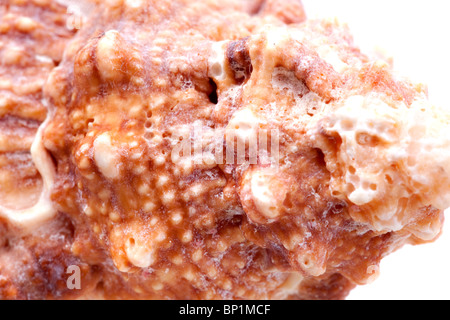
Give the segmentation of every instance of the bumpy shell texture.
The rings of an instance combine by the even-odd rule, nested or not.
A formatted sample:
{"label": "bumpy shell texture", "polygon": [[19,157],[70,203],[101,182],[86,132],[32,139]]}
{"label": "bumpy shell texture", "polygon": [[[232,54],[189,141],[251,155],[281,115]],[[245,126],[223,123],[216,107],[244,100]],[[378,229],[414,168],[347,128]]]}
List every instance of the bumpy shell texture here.
{"label": "bumpy shell texture", "polygon": [[[89,298],[122,299],[344,299],[353,287],[375,280],[381,259],[406,244],[420,244],[436,240],[442,229],[443,211],[450,206],[450,113],[427,102],[426,88],[396,77],[387,63],[371,60],[354,45],[348,28],[335,21],[308,20],[298,0],[202,0],[132,0],[86,1],[76,5],[72,1],[16,0],[0,3],[0,217],[0,297],[4,299],[54,299]],[[76,290],[68,286],[68,271],[77,266],[82,286]]]}

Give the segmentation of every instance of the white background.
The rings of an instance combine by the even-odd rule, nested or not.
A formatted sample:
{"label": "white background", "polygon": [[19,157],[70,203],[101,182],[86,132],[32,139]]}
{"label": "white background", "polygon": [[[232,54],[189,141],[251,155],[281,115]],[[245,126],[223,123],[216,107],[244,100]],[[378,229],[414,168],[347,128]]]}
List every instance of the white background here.
{"label": "white background", "polygon": [[[331,18],[338,17],[338,20],[348,24],[355,38],[355,42],[367,53],[379,47],[394,58],[394,69],[415,81],[427,84],[429,88],[430,98],[434,103],[443,105],[450,109],[450,103],[447,96],[450,92],[450,1],[444,0],[325,0],[303,0],[308,18]],[[348,299],[415,299],[450,299],[450,220],[445,225],[443,235],[436,243],[419,246],[407,246],[384,259],[381,264],[381,275],[374,283],[356,288],[350,295]]]}

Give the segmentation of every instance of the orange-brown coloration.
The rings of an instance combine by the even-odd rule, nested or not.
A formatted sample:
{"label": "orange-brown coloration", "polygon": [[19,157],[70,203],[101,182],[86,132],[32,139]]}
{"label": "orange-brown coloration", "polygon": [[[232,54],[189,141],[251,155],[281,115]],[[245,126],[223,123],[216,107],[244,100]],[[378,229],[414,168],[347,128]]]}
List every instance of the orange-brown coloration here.
{"label": "orange-brown coloration", "polygon": [[[61,60],[67,43],[75,33],[66,29],[66,8],[52,1],[40,0],[27,1],[15,0],[7,1],[1,0],[0,5],[0,206],[10,209],[23,209],[37,203],[42,187],[41,177],[34,165],[30,153],[30,149],[39,126],[46,119],[47,109],[44,103],[43,87],[51,71]],[[37,230],[31,234],[25,236],[6,220],[0,218],[0,297],[4,299],[38,299],[56,297],[61,294],[72,295],[66,288],[64,266],[81,263],[70,251],[70,234],[73,230],[66,216],[60,215],[47,225],[46,230]],[[86,264],[84,270],[85,275],[90,267]]]}
{"label": "orange-brown coloration", "polygon": [[[333,113],[352,96],[365,96],[375,92],[390,106],[402,101],[409,105],[423,94],[422,88],[394,80],[388,67],[373,63],[355,48],[347,29],[334,22],[320,21],[304,22],[305,16],[299,0],[226,0],[127,1],[117,0],[101,4],[67,47],[64,60],[50,74],[44,90],[52,114],[43,131],[42,143],[55,161],[56,176],[51,195],[52,203],[59,213],[31,236],[16,238],[12,225],[0,228],[0,296],[7,298],[72,298],[76,294],[61,286],[64,275],[47,274],[49,266],[61,270],[71,264],[82,266],[84,288],[78,294],[83,297],[163,299],[343,299],[355,285],[371,281],[381,259],[406,243],[421,243],[431,240],[419,237],[422,229],[432,223],[440,231],[442,212],[413,195],[398,204],[413,216],[400,229],[380,230],[374,227],[375,209],[381,199],[358,206],[339,188],[346,163],[340,163],[342,137],[328,127],[326,115]],[[259,156],[257,163],[214,163],[193,157],[173,155],[182,132],[191,132],[196,128],[223,130],[226,134],[235,129],[276,131],[280,134],[278,165],[263,165],[263,158],[276,159],[272,149]],[[1,239],[17,239],[29,257],[39,261],[29,267],[37,285],[27,286],[17,281],[11,263],[18,253],[10,241],[2,245]],[[360,131],[356,138],[363,148],[375,148],[382,145],[380,138]],[[62,233],[57,242],[45,242],[46,233],[42,229]],[[41,279],[49,280],[43,295],[34,295],[42,288]],[[205,151],[213,142],[205,138],[201,146]],[[375,192],[379,186],[371,184],[369,188]],[[245,141],[245,134],[236,138]],[[200,142],[191,136],[193,144]]]}
{"label": "orange-brown coloration", "polygon": [[[47,110],[43,103],[43,97],[42,88],[50,72],[61,59],[67,41],[74,34],[65,29],[65,8],[50,1],[2,1],[0,3],[0,122],[0,156],[2,160],[0,180],[2,187],[0,191],[0,200],[3,204],[16,205],[12,202],[18,202],[16,197],[23,197],[28,198],[25,193],[17,196],[24,189],[40,189],[40,178],[38,173],[32,169],[33,165],[30,160],[29,151],[39,124],[45,120]],[[23,200],[17,206],[27,205]],[[14,171],[19,172],[19,179],[15,176]],[[16,166],[16,170],[11,169]]]}

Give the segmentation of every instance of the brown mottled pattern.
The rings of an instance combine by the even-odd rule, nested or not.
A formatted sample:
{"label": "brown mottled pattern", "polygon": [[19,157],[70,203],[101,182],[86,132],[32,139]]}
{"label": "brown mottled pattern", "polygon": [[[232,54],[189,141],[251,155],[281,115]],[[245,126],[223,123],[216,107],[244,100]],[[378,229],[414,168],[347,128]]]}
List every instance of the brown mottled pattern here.
{"label": "brown mottled pattern", "polygon": [[[426,243],[415,232],[430,223],[441,226],[443,212],[412,197],[402,209],[412,211],[414,218],[399,230],[386,232],[378,231],[371,225],[373,207],[356,205],[333,189],[332,182],[343,174],[337,157],[343,139],[320,127],[322,118],[331,113],[350,96],[377,93],[392,104],[403,100],[408,105],[424,93],[421,87],[395,80],[389,68],[372,62],[354,46],[348,29],[330,21],[306,21],[300,1],[292,0],[216,0],[153,0],[132,1],[112,0],[101,4],[66,48],[63,60],[46,79],[44,95],[49,104],[51,118],[44,131],[43,142],[56,164],[56,181],[50,198],[59,214],[29,237],[18,237],[14,230],[0,224],[0,239],[7,239],[0,250],[0,296],[8,298],[51,298],[98,297],[117,299],[343,299],[354,286],[372,280],[383,257],[407,243]],[[256,163],[214,163],[173,152],[183,138],[206,149],[213,144],[212,138],[180,137],[181,132],[193,132],[196,128],[222,130],[227,136],[236,128],[271,131],[268,141],[276,141],[274,131],[279,133],[279,162],[277,166],[264,165],[264,160],[276,158],[274,149],[259,155]],[[71,264],[82,266],[84,287],[80,293],[68,291],[63,284],[67,276],[61,271]],[[319,126],[317,140],[311,137],[309,126],[315,123]],[[17,281],[17,272],[28,275],[29,282]],[[46,242],[49,230],[59,236]],[[20,254],[24,261],[16,262]]]}

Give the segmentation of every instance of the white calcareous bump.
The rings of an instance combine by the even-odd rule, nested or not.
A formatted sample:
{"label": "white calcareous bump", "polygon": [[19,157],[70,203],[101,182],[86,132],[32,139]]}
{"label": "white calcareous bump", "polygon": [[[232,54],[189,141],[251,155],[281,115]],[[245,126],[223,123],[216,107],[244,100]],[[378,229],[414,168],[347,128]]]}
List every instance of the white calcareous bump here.
{"label": "white calcareous bump", "polygon": [[373,283],[379,277],[380,273],[380,269],[378,265],[369,265],[366,271],[369,276],[367,280],[364,282],[367,284]]}
{"label": "white calcareous bump", "polygon": [[19,31],[27,33],[32,31],[36,29],[38,27],[38,23],[32,19],[24,16],[19,18],[16,21],[16,27]]}
{"label": "white calcareous bump", "polygon": [[310,275],[314,277],[318,277],[322,275],[326,272],[326,266],[320,263],[318,263],[317,259],[314,255],[304,254],[298,254],[300,255],[296,258],[299,264],[303,271]]}
{"label": "white calcareous bump", "polygon": [[359,187],[348,196],[349,200],[353,203],[360,206],[370,203],[372,200],[376,198],[376,192],[372,190],[368,190],[364,188],[360,187]]}
{"label": "white calcareous bump", "polygon": [[10,99],[6,97],[2,96],[0,98],[0,110],[5,108],[9,105],[10,101]]}
{"label": "white calcareous bump", "polygon": [[299,287],[302,282],[303,282],[304,278],[304,276],[300,273],[295,272],[291,273],[288,273],[285,282],[281,285],[280,290],[279,297],[276,298],[279,299],[286,299],[289,295],[296,294],[298,293]]}
{"label": "white calcareous bump", "polygon": [[182,212],[176,212],[172,214],[171,219],[172,223],[176,225],[177,225],[182,222],[183,218]]}
{"label": "white calcareous bump", "polygon": [[144,3],[144,1],[142,0],[126,0],[125,2],[128,7],[131,8],[139,8],[143,7]]}
{"label": "white calcareous bump", "polygon": [[283,203],[287,195],[286,184],[281,181],[276,170],[271,168],[261,168],[259,169],[249,170],[245,175],[242,183],[241,198],[244,204],[247,208],[246,212],[248,216],[253,222],[262,223],[272,222],[278,219],[282,212]]}
{"label": "white calcareous bump", "polygon": [[140,195],[145,195],[149,193],[151,189],[150,190],[150,185],[146,183],[143,183],[138,186],[137,190]]}
{"label": "white calcareous bump", "polygon": [[284,45],[287,42],[291,39],[290,34],[286,28],[284,27],[271,27],[267,32],[266,44],[266,48],[268,51],[272,51],[274,52]]}
{"label": "white calcareous bump", "polygon": [[[378,198],[379,194],[383,191],[380,187],[385,185],[384,175],[379,174],[389,165],[386,161],[387,146],[399,143],[399,124],[395,109],[376,97],[352,96],[345,101],[337,110],[326,118],[326,131],[330,133],[337,133],[343,141],[339,154],[340,160],[347,169],[344,176],[344,182],[340,186],[339,192],[346,193],[350,201],[357,205],[365,205]],[[351,190],[346,187],[352,185]],[[400,106],[401,109],[407,106]]]}
{"label": "white calcareous bump", "polygon": [[162,187],[166,185],[169,181],[169,177],[165,175],[160,175],[158,178],[157,183],[156,181],[156,186],[158,187]]}
{"label": "white calcareous bump", "polygon": [[131,44],[126,44],[118,31],[114,30],[108,30],[99,41],[97,45],[97,57],[98,69],[101,76],[105,81],[120,81],[125,75],[122,70],[125,63],[131,63],[130,59],[136,58],[133,54]]}
{"label": "white calcareous bump", "polygon": [[43,55],[35,55],[35,59],[39,62],[43,64],[44,64],[48,65],[52,67],[54,66],[54,62],[50,57]]}
{"label": "white calcareous bump", "polygon": [[226,77],[226,73],[225,64],[226,66],[225,43],[227,42],[214,42],[211,47],[211,53],[208,60],[208,76],[218,81],[223,81]]}
{"label": "white calcareous bump", "polygon": [[[450,206],[450,113],[446,110],[435,107],[423,98],[418,98],[408,108],[403,102],[387,103],[388,99],[373,95],[364,96],[357,95],[348,98],[333,112],[316,122],[312,122],[308,133],[316,144],[320,139],[320,130],[324,129],[328,134],[337,135],[343,140],[337,153],[337,163],[331,160],[331,154],[335,151],[327,149],[326,145],[320,146],[326,156],[328,169],[333,173],[337,167],[346,169],[339,177],[333,176],[331,188],[346,196],[349,201],[359,206],[367,205],[380,199],[384,199],[378,210],[372,208],[372,223],[375,230],[384,232],[397,231],[408,225],[413,217],[412,213],[399,216],[398,212],[402,212],[398,199],[420,196],[422,203],[417,205],[424,207],[431,205],[443,211]],[[415,230],[418,236],[429,239],[435,236],[439,226],[435,226],[429,230]]]}
{"label": "white calcareous bump", "polygon": [[2,58],[1,60],[2,64],[7,65],[12,65],[19,64],[25,55],[23,48],[11,45],[11,46],[4,49],[3,50]]}
{"label": "white calcareous bump", "polygon": [[191,242],[193,238],[193,234],[191,230],[188,230],[184,232],[181,238],[181,240],[183,243],[187,243]]}
{"label": "white calcareous bump", "polygon": [[[402,144],[389,152],[389,158],[397,160],[400,157],[406,168],[411,179],[421,186],[419,191],[426,194],[427,200],[435,207],[441,210],[444,210],[450,207],[450,113],[448,109],[442,108],[432,105],[424,100],[417,100],[410,107],[411,111],[402,117],[404,124],[401,138]],[[427,172],[426,176],[422,172]]]}
{"label": "white calcareous bump", "polygon": [[113,146],[110,135],[107,133],[103,133],[96,138],[93,145],[94,149],[94,159],[96,164],[100,171],[106,178],[111,179],[115,179],[119,177],[120,173],[119,165],[120,157],[117,148]]}
{"label": "white calcareous bump", "polygon": [[47,221],[51,220],[56,215],[56,211],[50,198],[50,193],[53,186],[56,174],[55,166],[51,157],[45,148],[42,139],[43,131],[51,117],[49,115],[45,122],[40,126],[30,150],[34,164],[41,176],[43,181],[43,189],[37,203],[32,207],[20,210],[14,210],[0,206],[0,217],[4,218],[12,224],[20,228],[23,232],[27,233],[31,232]]}
{"label": "white calcareous bump", "polygon": [[279,214],[279,207],[268,180],[264,174],[257,172],[252,177],[251,181],[251,185],[252,197],[257,208],[264,216],[270,219],[276,218]]}
{"label": "white calcareous bump", "polygon": [[234,144],[234,138],[236,138],[238,146],[244,146],[248,143],[257,143],[258,133],[259,128],[262,121],[252,110],[248,108],[244,108],[234,113],[226,129],[227,143],[231,143]]}
{"label": "white calcareous bump", "polygon": [[156,208],[157,207],[155,203],[151,201],[146,201],[148,202],[145,202],[142,208],[145,212],[149,213],[153,212]]}
{"label": "white calcareous bump", "polygon": [[145,245],[145,243],[140,243],[137,239],[131,238],[126,242],[125,249],[126,254],[129,261],[135,266],[141,268],[147,268],[151,266],[155,261],[155,253],[153,249]]}
{"label": "white calcareous bump", "polygon": [[425,241],[432,241],[436,239],[439,235],[441,233],[441,229],[442,225],[440,219],[436,219],[434,220],[424,224],[422,224],[412,229],[411,230],[412,234],[416,237]]}
{"label": "white calcareous bump", "polygon": [[174,203],[175,201],[175,193],[172,191],[168,191],[163,194],[161,199],[164,205],[170,205]]}

